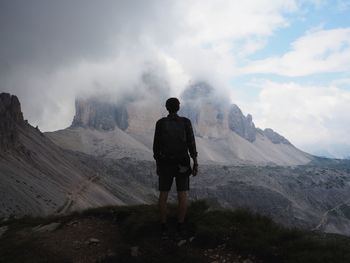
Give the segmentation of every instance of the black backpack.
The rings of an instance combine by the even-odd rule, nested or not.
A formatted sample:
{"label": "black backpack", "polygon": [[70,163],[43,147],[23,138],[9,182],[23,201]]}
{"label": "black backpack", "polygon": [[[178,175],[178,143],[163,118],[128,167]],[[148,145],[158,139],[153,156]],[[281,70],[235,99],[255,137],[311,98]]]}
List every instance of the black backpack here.
{"label": "black backpack", "polygon": [[170,163],[175,163],[180,164],[184,162],[188,157],[187,139],[186,134],[185,120],[180,117],[167,117],[163,119],[161,127],[161,149],[162,155],[164,160]]}

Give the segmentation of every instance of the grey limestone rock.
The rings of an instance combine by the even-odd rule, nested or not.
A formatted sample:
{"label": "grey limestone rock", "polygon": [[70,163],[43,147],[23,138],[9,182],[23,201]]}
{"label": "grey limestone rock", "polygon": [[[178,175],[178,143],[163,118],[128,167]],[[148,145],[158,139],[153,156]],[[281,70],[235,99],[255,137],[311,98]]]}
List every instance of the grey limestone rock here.
{"label": "grey limestone rock", "polygon": [[21,109],[20,103],[17,97],[13,95],[6,93],[1,93],[0,96],[0,149],[7,149],[12,147],[16,145],[18,140],[18,136],[17,125],[24,125],[23,115]]}
{"label": "grey limestone rock", "polygon": [[255,141],[256,137],[256,129],[254,124],[252,121],[252,116],[249,114],[245,117],[240,109],[237,105],[233,104],[232,104],[229,112],[228,119],[229,128],[233,131],[235,132],[242,137],[251,142]]}
{"label": "grey limestone rock", "polygon": [[277,144],[286,144],[290,145],[291,144],[287,139],[276,132],[273,129],[267,128],[262,131],[262,130],[261,130],[264,136],[265,135],[272,143]]}
{"label": "grey limestone rock", "polygon": [[92,98],[84,100],[82,99],[77,99],[75,103],[76,111],[71,127],[88,127],[101,130],[112,130],[116,127],[125,130],[128,126],[128,115],[127,111],[125,107],[102,101],[97,98]]}
{"label": "grey limestone rock", "polygon": [[196,135],[199,136],[208,135],[210,132],[209,126],[212,125],[219,127],[220,130],[225,129],[226,127],[240,136],[250,142],[254,142],[256,139],[257,132],[275,144],[286,144],[290,145],[289,141],[271,129],[268,128],[264,130],[255,127],[251,114],[244,115],[238,105],[232,104],[215,91],[214,88],[204,81],[191,84],[182,92],[181,101],[180,115],[187,117],[191,120]]}

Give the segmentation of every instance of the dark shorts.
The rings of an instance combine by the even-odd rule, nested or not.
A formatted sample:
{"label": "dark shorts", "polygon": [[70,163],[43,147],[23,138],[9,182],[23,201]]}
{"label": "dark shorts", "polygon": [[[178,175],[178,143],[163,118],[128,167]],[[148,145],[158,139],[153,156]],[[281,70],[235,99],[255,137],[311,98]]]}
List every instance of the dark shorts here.
{"label": "dark shorts", "polygon": [[174,178],[175,178],[176,186],[178,192],[181,191],[188,191],[189,189],[189,174],[184,173],[180,173],[179,169],[179,165],[171,164],[163,164],[159,166],[159,191],[170,191],[171,188],[173,183]]}

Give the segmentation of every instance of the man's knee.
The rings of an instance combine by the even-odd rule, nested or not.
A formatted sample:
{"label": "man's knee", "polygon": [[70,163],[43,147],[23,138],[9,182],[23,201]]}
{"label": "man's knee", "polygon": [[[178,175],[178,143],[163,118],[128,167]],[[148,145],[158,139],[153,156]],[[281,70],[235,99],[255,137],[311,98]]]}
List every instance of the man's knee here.
{"label": "man's knee", "polygon": [[159,198],[160,200],[164,200],[165,199],[166,200],[168,196],[168,192],[166,191],[160,191]]}
{"label": "man's knee", "polygon": [[184,202],[187,198],[187,191],[179,191],[178,194],[178,198],[180,201],[184,200]]}

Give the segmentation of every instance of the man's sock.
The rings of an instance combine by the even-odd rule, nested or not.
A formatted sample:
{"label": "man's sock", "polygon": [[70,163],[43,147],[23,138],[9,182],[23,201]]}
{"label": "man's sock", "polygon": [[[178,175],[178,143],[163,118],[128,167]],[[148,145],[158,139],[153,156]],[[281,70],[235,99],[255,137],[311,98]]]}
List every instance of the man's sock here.
{"label": "man's sock", "polygon": [[165,240],[169,238],[168,229],[166,223],[161,223],[161,239]]}

